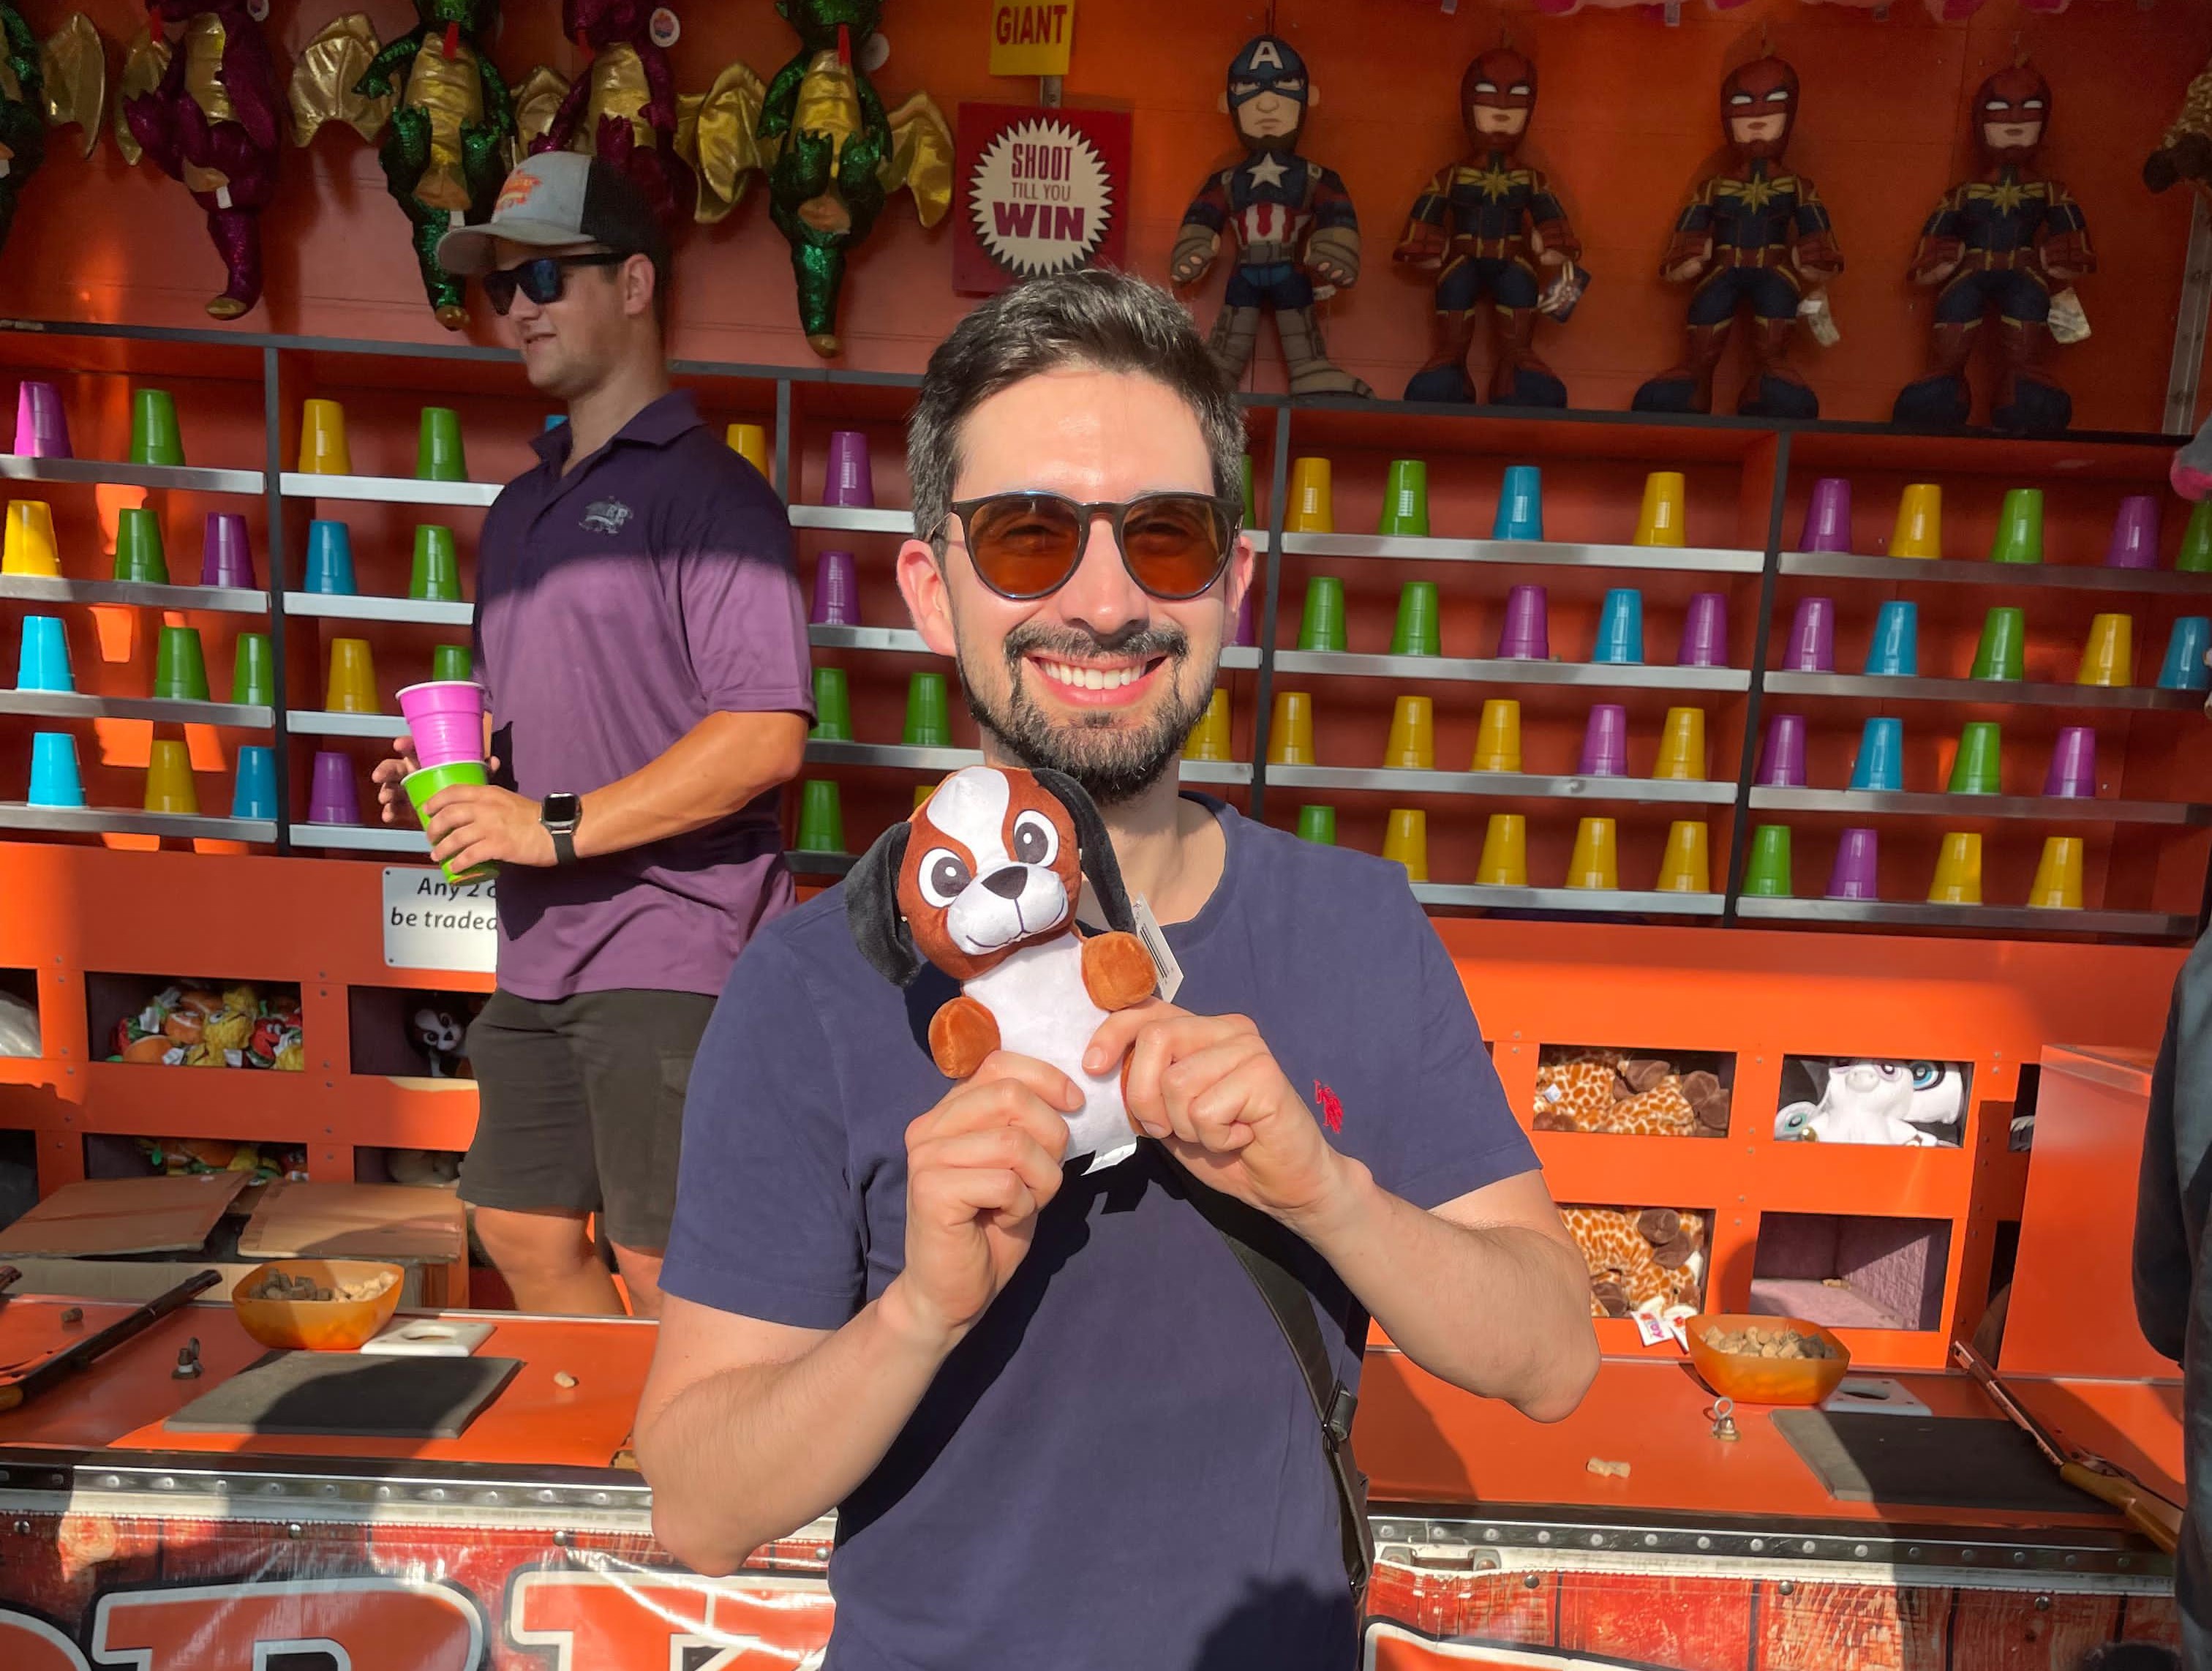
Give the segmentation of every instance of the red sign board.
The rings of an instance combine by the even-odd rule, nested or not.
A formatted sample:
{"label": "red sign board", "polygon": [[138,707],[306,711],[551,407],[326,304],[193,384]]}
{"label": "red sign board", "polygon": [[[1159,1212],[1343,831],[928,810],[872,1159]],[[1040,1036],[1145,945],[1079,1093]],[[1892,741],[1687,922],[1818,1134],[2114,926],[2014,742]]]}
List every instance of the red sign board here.
{"label": "red sign board", "polygon": [[959,112],[956,169],[961,191],[955,235],[954,289],[962,294],[990,295],[1023,279],[1093,265],[1120,266],[1125,255],[1132,119],[1128,112],[963,103]]}

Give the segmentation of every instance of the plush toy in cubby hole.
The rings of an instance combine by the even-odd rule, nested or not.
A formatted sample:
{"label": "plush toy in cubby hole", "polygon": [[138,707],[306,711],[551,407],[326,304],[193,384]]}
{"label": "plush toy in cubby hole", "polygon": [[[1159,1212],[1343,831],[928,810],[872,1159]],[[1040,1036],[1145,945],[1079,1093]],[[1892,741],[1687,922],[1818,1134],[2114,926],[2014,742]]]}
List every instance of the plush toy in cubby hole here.
{"label": "plush toy in cubby hole", "polygon": [[[1782,1104],[1775,1119],[1777,1140],[1916,1146],[1960,1146],[1967,1087],[1965,1069],[1957,1063],[1848,1058],[1791,1058],[1785,1062]],[[1791,1096],[1791,1091],[1808,1088],[1818,1099]]]}
{"label": "plush toy in cubby hole", "polygon": [[1704,1279],[1707,1265],[1707,1218],[1701,1213],[1665,1207],[1627,1208],[1572,1206],[1562,1208],[1562,1218],[1583,1253],[1591,1284],[1591,1316],[1601,1317],[1623,1317],[1642,1314],[1673,1320],[1695,1315],[1704,1303]]}
{"label": "plush toy in cubby hole", "polygon": [[410,1045],[426,1059],[429,1078],[473,1079],[473,1069],[465,1054],[467,1025],[483,1007],[484,999],[482,994],[432,993],[410,1012],[407,1031]]}
{"label": "plush toy in cubby hole", "polygon": [[163,988],[137,1011],[116,1022],[108,1060],[202,1067],[238,1067],[301,1071],[304,1054],[300,995],[296,987],[273,988],[265,993],[251,983],[236,983],[216,991],[205,983],[175,983]]}
{"label": "plush toy in cubby hole", "polygon": [[1534,1129],[1648,1136],[1720,1137],[1727,1134],[1731,1095],[1715,1073],[1703,1069],[1680,1072],[1667,1060],[1618,1049],[1589,1048],[1568,1051],[1540,1061],[1532,1121]]}
{"label": "plush toy in cubby hole", "polygon": [[137,1145],[155,1172],[172,1176],[238,1172],[247,1174],[252,1182],[305,1181],[307,1177],[306,1150],[296,1145],[268,1145],[205,1138],[140,1138]]}

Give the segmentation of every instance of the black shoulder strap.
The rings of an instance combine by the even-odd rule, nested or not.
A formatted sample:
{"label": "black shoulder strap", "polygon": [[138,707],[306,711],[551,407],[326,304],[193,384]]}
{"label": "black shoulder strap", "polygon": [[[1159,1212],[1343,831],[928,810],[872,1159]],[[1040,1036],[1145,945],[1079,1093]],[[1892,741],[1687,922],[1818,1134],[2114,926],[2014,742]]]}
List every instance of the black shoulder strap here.
{"label": "black shoulder strap", "polygon": [[1356,1602],[1363,1605],[1373,1565],[1374,1546],[1366,1513],[1365,1479],[1358,1472],[1349,1440],[1358,1398],[1337,1376],[1304,1283],[1241,1232],[1237,1219],[1255,1211],[1199,1182],[1160,1144],[1152,1143],[1168,1171],[1180,1180],[1192,1205],[1221,1236],[1255,1285],[1282,1333],[1305,1385],[1320,1425],[1324,1452],[1338,1498],[1344,1567]]}

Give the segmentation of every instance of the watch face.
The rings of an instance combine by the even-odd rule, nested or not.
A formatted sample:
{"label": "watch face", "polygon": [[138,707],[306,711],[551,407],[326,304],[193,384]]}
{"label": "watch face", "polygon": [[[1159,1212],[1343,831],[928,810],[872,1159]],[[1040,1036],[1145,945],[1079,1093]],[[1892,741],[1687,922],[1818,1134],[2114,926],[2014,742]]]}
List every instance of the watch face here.
{"label": "watch face", "polygon": [[573,823],[579,818],[581,801],[576,794],[564,793],[548,795],[542,804],[542,820],[548,823]]}

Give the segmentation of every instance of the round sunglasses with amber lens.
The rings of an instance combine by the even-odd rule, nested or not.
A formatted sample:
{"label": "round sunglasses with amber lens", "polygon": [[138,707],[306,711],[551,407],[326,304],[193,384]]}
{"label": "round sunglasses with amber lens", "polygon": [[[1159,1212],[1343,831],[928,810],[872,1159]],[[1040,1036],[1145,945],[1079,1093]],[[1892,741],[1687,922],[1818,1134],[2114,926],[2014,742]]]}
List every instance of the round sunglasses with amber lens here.
{"label": "round sunglasses with amber lens", "polygon": [[952,502],[950,513],[959,520],[970,559],[987,587],[1011,601],[1030,601],[1048,595],[1066,583],[1079,565],[1093,519],[1108,518],[1125,567],[1139,588],[1164,602],[1196,599],[1209,590],[1224,570],[1237,534],[1238,505],[1198,492],[1164,492],[1141,495],[1130,501],[1085,503],[1048,491],[1015,491]]}

